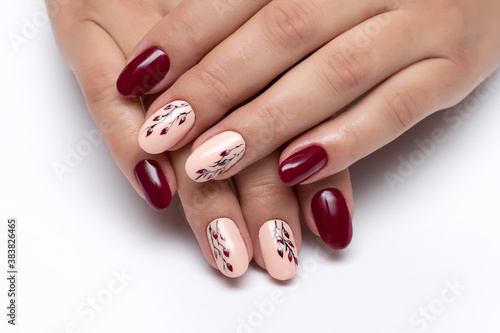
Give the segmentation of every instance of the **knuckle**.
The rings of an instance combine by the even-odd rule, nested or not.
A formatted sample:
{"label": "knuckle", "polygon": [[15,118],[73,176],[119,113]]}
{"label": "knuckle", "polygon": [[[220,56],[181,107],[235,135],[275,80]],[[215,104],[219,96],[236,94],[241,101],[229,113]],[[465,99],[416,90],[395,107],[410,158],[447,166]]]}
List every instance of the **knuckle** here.
{"label": "knuckle", "polygon": [[173,38],[175,39],[175,43],[178,47],[182,43],[186,50],[196,50],[199,45],[200,35],[197,30],[194,26],[191,21],[195,20],[192,13],[187,13],[184,15],[178,15],[170,24],[170,34],[162,34],[162,38],[161,45],[167,45],[171,44]]}
{"label": "knuckle", "polygon": [[363,152],[365,151],[365,146],[363,143],[367,142],[363,138],[363,131],[361,125],[356,122],[351,121],[343,123],[339,131],[341,135],[342,141],[349,142],[349,145],[343,147],[342,143],[336,147],[334,145],[331,150],[343,150],[337,152],[333,151],[334,154],[347,154],[352,161],[356,161],[363,156]]}
{"label": "knuckle", "polygon": [[114,95],[115,88],[115,84],[117,76],[117,72],[102,67],[101,68],[90,70],[83,74],[82,78],[80,80],[80,84],[85,97],[88,104],[91,105],[102,102],[108,98],[116,96]]}
{"label": "knuckle", "polygon": [[472,43],[469,39],[465,38],[461,38],[455,42],[450,42],[448,49],[448,59],[452,61],[455,64],[459,74],[462,76],[468,76],[469,74],[474,68],[477,65],[479,56],[478,48],[476,48],[471,45]]}
{"label": "knuckle", "polygon": [[265,207],[274,207],[277,200],[278,201],[282,201],[284,197],[284,189],[282,184],[277,180],[277,176],[274,174],[269,174],[253,179],[247,188],[245,188],[245,202],[250,202],[254,205],[265,209]]}
{"label": "knuckle", "polygon": [[[256,135],[255,139],[260,140],[265,140],[269,142],[274,142],[286,125],[284,120],[282,116],[282,111],[278,108],[269,105],[265,105],[257,109],[255,114],[258,120],[259,125],[259,129]],[[265,144],[264,142],[260,142],[260,144]]]}
{"label": "knuckle", "polygon": [[118,111],[116,115],[118,119],[113,121],[113,127],[109,130],[105,131],[101,130],[108,146],[113,155],[129,155],[131,151],[131,142],[136,143],[130,138],[137,138],[140,128],[137,123],[133,118],[129,116],[128,110],[123,110],[123,112]]}
{"label": "knuckle", "polygon": [[122,156],[123,154],[123,146],[121,138],[117,135],[115,135],[111,134],[106,137],[106,143],[109,149],[113,156]]}
{"label": "knuckle", "polygon": [[200,83],[205,86],[209,87],[209,98],[211,99],[220,106],[227,107],[231,105],[233,95],[229,86],[226,82],[228,82],[229,76],[223,66],[219,64],[213,64],[210,66],[202,69],[198,72],[197,77]]}
{"label": "knuckle", "polygon": [[205,212],[214,210],[216,204],[221,201],[219,195],[225,191],[223,181],[211,181],[209,182],[200,184],[198,183],[190,183],[183,188],[179,187],[178,191],[183,203],[186,208],[194,213],[199,212]]}
{"label": "knuckle", "polygon": [[294,48],[301,44],[309,41],[314,35],[317,30],[317,21],[314,16],[315,10],[311,2],[307,1],[298,2],[296,1],[280,1],[275,3],[273,7],[267,11],[264,17],[265,25],[271,41],[276,42],[280,45],[289,48]]}
{"label": "knuckle", "polygon": [[478,63],[478,58],[482,48],[476,47],[477,41],[477,36],[473,29],[467,29],[475,23],[471,21],[471,16],[467,14],[468,9],[466,4],[451,0],[437,0],[432,3],[434,16],[438,22],[442,24],[441,30],[443,31],[440,39],[446,43],[437,45],[439,49],[438,53],[442,55],[444,51],[444,57],[448,58],[457,64],[459,68],[464,70],[464,74]]}
{"label": "knuckle", "polygon": [[321,76],[328,88],[339,94],[352,93],[352,91],[359,91],[361,87],[361,83],[367,74],[366,68],[361,60],[358,51],[350,47],[343,47],[345,48],[333,50],[325,55],[323,61],[324,67],[320,68]]}
{"label": "knuckle", "polygon": [[383,93],[384,106],[383,107],[394,129],[395,133],[399,133],[403,130],[406,130],[414,124],[418,118],[418,107],[416,101],[412,95],[406,91],[402,91],[396,88],[392,88]]}

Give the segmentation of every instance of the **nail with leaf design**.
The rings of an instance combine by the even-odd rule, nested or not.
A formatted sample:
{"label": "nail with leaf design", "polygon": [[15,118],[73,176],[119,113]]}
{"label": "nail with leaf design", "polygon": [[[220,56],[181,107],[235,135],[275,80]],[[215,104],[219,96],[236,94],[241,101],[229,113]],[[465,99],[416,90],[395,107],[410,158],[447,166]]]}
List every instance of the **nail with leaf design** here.
{"label": "nail with leaf design", "polygon": [[274,278],[280,280],[286,280],[292,278],[296,273],[298,262],[298,251],[295,245],[295,241],[291,227],[285,222],[278,219],[274,219],[263,224],[259,232],[259,238],[261,251],[264,262],[269,274]]}
{"label": "nail with leaf design", "polygon": [[244,274],[248,267],[248,253],[242,237],[235,223],[230,218],[220,218],[211,222],[207,228],[207,237],[214,258],[220,271],[225,275],[229,277],[238,277]]}
{"label": "nail with leaf design", "polygon": [[155,112],[144,124],[139,133],[139,143],[142,149],[147,152],[153,154],[161,153],[169,149],[179,142],[193,126],[195,121],[195,114],[191,106],[186,101],[177,100],[166,105]]}
{"label": "nail with leaf design", "polygon": [[227,170],[243,157],[246,147],[243,137],[238,133],[231,131],[225,131],[213,137],[199,146],[189,157],[186,162],[185,168],[187,173],[190,178],[197,182],[206,182],[218,176]]}

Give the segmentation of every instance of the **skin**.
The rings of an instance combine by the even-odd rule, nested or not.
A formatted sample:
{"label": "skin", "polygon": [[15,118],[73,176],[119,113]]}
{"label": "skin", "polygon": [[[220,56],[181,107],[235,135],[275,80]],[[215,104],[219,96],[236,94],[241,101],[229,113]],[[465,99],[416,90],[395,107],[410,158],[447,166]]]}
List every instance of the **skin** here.
{"label": "skin", "polygon": [[[329,162],[322,170],[303,183],[312,183],[343,170],[356,161],[390,142],[424,118],[437,111],[457,104],[500,65],[500,19],[500,0],[454,0],[374,0],[351,1],[307,0],[276,0],[263,7],[250,19],[214,48],[196,65],[182,75],[170,86],[170,79],[162,83],[155,89],[169,88],[151,105],[148,115],[170,101],[180,99],[188,101],[196,112],[197,121],[194,127],[173,149],[178,148],[195,139],[193,150],[216,134],[229,130],[241,133],[247,144],[247,151],[244,157],[218,179],[231,177],[287,142],[291,141],[281,155],[280,161],[311,144],[320,145],[328,152]],[[162,33],[172,17],[168,15],[134,48],[135,55],[153,44],[171,53],[176,48]],[[237,5],[224,12],[227,18],[245,9]],[[246,105],[238,106],[266,86],[265,91]],[[194,16],[199,18],[203,15],[193,8]],[[347,111],[332,119],[341,109]],[[196,24],[187,17],[185,24]]]}
{"label": "skin", "polygon": [[[309,208],[312,196],[319,190],[329,187],[339,188],[343,193],[352,213],[354,207],[349,173],[346,169],[318,183],[292,189],[282,185],[277,174],[277,168],[280,150],[276,150],[250,168],[233,178],[236,194],[232,190],[227,180],[202,184],[192,182],[184,172],[184,164],[190,152],[190,145],[168,154],[150,155],[141,150],[138,144],[137,135],[145,120],[143,109],[152,102],[153,97],[140,101],[123,98],[116,90],[116,79],[127,62],[137,54],[140,40],[158,24],[165,23],[164,18],[169,17],[169,28],[164,27],[169,40],[177,46],[175,55],[169,55],[174,69],[155,92],[160,92],[199,61],[208,52],[265,4],[256,2],[251,6],[243,6],[232,25],[221,28],[220,21],[214,20],[196,40],[192,30],[186,30],[185,18],[196,17],[194,8],[199,8],[194,1],[127,1],[123,0],[99,1],[81,1],[61,4],[57,13],[51,18],[55,36],[64,59],[75,75],[80,85],[90,113],[101,132],[118,166],[139,195],[144,198],[134,174],[135,164],[145,159],[153,159],[158,162],[166,176],[172,192],[178,192],[189,223],[208,262],[216,268],[206,236],[207,225],[216,218],[228,216],[235,221],[246,244],[250,262],[253,257],[258,265],[265,268],[258,242],[258,232],[262,224],[270,219],[279,218],[286,220],[292,228],[299,250],[301,246],[301,232],[299,222],[299,206],[306,222],[314,234],[319,235]],[[198,46],[193,53],[193,44]]]}

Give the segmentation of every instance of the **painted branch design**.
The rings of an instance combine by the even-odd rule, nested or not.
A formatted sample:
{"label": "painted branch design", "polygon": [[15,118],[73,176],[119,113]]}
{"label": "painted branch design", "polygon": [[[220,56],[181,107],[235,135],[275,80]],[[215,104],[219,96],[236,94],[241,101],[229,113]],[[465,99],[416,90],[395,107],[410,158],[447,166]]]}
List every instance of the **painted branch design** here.
{"label": "painted branch design", "polygon": [[[222,151],[220,154],[220,159],[216,161],[213,165],[209,166],[208,169],[204,168],[197,171],[198,177],[194,180],[197,180],[201,178],[205,178],[209,180],[224,172],[229,164],[233,161],[233,159],[241,155],[245,152],[245,144],[240,144],[230,149]],[[235,150],[239,151],[234,152]],[[244,147],[239,150],[238,149]]]}
{"label": "painted branch design", "polygon": [[229,249],[226,248],[221,242],[221,241],[225,243],[226,239],[224,235],[220,231],[218,224],[218,219],[215,223],[215,231],[210,224],[209,229],[211,243],[213,250],[214,257],[216,261],[220,258],[224,262],[223,266],[224,272],[227,268],[230,272],[233,272],[233,266],[226,260],[230,255]]}
{"label": "painted branch design", "polygon": [[[273,234],[273,239],[275,239],[278,244],[277,251],[280,257],[283,258],[285,253],[289,253],[287,257],[290,262],[294,261],[297,266],[298,264],[298,260],[294,253],[294,249],[295,247],[292,241],[288,240],[290,236],[288,231],[284,228],[283,222],[281,222],[281,227],[278,227],[278,221],[274,220],[275,226]],[[284,246],[285,250],[282,250]]]}
{"label": "painted branch design", "polygon": [[[179,105],[174,105],[170,104],[165,107],[164,110],[169,112],[165,114],[156,116],[153,121],[158,122],[148,127],[144,130],[146,133],[146,137],[150,136],[154,132],[154,128],[158,126],[164,125],[167,119],[171,118],[172,113],[177,109],[181,109],[184,108],[189,107],[189,103],[183,103]],[[161,136],[167,134],[170,129],[176,122],[178,127],[183,124],[186,120],[186,116],[194,111],[191,110],[186,112],[186,111],[178,113],[172,120],[168,122],[166,126],[164,127],[160,133]]]}

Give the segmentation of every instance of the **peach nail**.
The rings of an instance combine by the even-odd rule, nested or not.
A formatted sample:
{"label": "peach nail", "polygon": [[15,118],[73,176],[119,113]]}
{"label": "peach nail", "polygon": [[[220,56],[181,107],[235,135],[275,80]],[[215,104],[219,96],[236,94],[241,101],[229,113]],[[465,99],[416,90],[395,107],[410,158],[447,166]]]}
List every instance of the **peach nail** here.
{"label": "peach nail", "polygon": [[169,149],[181,140],[194,124],[195,120],[195,114],[191,106],[186,102],[178,100],[166,105],[155,112],[151,117],[146,120],[139,133],[139,144],[144,151],[153,154],[161,153]]}
{"label": "peach nail", "polygon": [[213,137],[202,144],[190,155],[186,162],[185,167],[187,173],[190,178],[197,182],[205,182],[214,178],[227,170],[243,157],[246,147],[243,137],[239,134],[233,131],[225,131]]}
{"label": "peach nail", "polygon": [[261,251],[266,268],[269,274],[274,278],[278,280],[287,280],[292,278],[296,273],[298,262],[298,252],[292,230],[288,224],[281,220],[277,219],[275,220],[271,220],[262,225],[259,231],[259,238]]}
{"label": "peach nail", "polygon": [[241,276],[247,271],[248,265],[248,253],[244,242],[239,230],[234,222],[228,218],[220,218],[211,222],[207,228],[207,235],[210,247],[214,258],[220,271],[225,275],[232,278]]}

